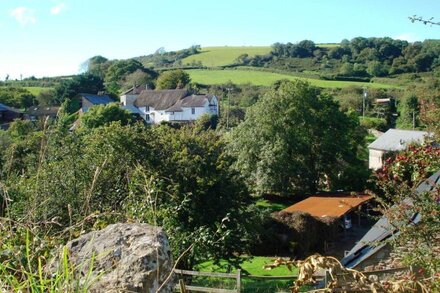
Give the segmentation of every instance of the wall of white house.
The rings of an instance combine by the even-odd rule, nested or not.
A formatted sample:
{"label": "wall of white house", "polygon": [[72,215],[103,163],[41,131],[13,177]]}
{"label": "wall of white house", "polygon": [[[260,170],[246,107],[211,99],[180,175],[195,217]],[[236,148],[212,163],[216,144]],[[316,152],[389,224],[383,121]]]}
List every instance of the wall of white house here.
{"label": "wall of white house", "polygon": [[[211,105],[207,99],[203,107],[182,107],[183,111],[167,112],[163,110],[156,110],[150,106],[147,112],[147,107],[139,107],[139,110],[143,113],[142,117],[149,123],[159,124],[163,121],[192,121],[196,120],[205,114],[218,114],[218,106],[215,102],[211,104],[216,104],[216,109],[212,110],[209,105]],[[148,114],[149,118],[146,118]]]}
{"label": "wall of white house", "polygon": [[386,151],[371,149],[369,149],[369,168],[373,170],[376,170],[382,168],[383,164],[383,160],[385,152]]}
{"label": "wall of white house", "polygon": [[120,102],[125,106],[129,105],[129,106],[133,105],[136,99],[139,95],[122,95],[120,98]]}

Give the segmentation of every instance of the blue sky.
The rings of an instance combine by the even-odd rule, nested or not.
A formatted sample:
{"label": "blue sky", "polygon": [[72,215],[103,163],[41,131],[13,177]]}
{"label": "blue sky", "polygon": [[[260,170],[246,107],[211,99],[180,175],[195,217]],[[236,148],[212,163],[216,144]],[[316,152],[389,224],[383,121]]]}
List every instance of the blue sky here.
{"label": "blue sky", "polygon": [[124,0],[0,0],[0,81],[8,74],[13,78],[33,76],[52,76],[78,73],[81,63],[95,55],[102,55],[111,59],[120,59],[149,54],[162,47],[169,51],[188,47],[195,44],[204,46],[243,45],[270,45],[276,42],[295,42],[305,39],[310,39],[317,43],[330,42],[338,42],[358,36],[373,37],[382,37],[387,36],[411,41],[440,38],[440,27],[409,22],[408,17],[415,14],[440,20],[440,0],[384,0],[380,1],[340,0],[269,0],[222,0],[218,1],[204,0]]}

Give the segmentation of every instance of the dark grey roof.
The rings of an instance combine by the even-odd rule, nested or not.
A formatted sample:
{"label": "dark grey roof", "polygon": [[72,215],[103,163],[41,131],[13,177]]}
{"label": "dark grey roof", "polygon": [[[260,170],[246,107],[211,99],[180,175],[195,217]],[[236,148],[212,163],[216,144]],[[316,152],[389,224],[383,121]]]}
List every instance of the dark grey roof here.
{"label": "dark grey roof", "polygon": [[110,96],[106,95],[95,95],[93,94],[81,93],[80,96],[86,99],[90,102],[95,105],[108,104],[114,102],[115,102]]}
{"label": "dark grey roof", "polygon": [[18,113],[23,113],[20,110],[7,106],[1,103],[0,104],[0,111],[8,111]]}
{"label": "dark grey roof", "polygon": [[[386,245],[386,240],[391,239],[400,233],[389,222],[387,217],[383,216],[364,236],[349,252],[341,261],[343,265],[349,268],[353,268],[376,253]],[[431,191],[436,187],[440,185],[440,170],[424,181],[416,188],[415,192],[419,193]],[[412,215],[408,215],[410,222],[415,224],[419,222],[421,218],[421,214],[417,213]],[[409,199],[405,199],[404,202],[412,206],[412,201]]]}
{"label": "dark grey roof", "polygon": [[126,110],[130,112],[132,114],[137,114],[142,115],[143,113],[136,107],[132,105],[127,105],[125,106],[120,106],[121,108]]}
{"label": "dark grey roof", "polygon": [[27,114],[33,116],[55,116],[57,115],[60,108],[61,107],[54,106],[52,107],[32,107],[27,110]]}
{"label": "dark grey roof", "polygon": [[411,143],[423,143],[425,137],[429,133],[422,131],[404,130],[396,129],[390,129],[368,146],[369,149],[373,149],[389,151],[396,151],[403,150]]}
{"label": "dark grey roof", "polygon": [[156,110],[166,110],[173,106],[180,100],[189,95],[188,91],[183,89],[177,89],[175,90],[145,90],[139,95],[134,103],[135,107],[143,107],[148,106],[153,108]]}

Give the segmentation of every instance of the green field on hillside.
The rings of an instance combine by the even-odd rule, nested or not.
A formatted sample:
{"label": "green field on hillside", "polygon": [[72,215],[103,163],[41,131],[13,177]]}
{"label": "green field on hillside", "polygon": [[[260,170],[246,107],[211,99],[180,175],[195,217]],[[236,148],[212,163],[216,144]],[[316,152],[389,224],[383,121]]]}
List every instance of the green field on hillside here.
{"label": "green field on hillside", "polygon": [[261,71],[241,70],[208,70],[197,69],[193,70],[186,70],[190,75],[192,82],[208,85],[224,84],[230,82],[237,84],[243,84],[250,83],[254,85],[265,86],[271,86],[276,80],[286,79],[290,80],[299,79],[309,81],[312,85],[325,88],[342,88],[350,86],[362,86],[376,88],[398,88],[398,86],[394,85],[379,83],[358,82],[346,81],[334,81],[314,79],[311,78],[297,77],[291,75]]}
{"label": "green field on hillside", "polygon": [[43,87],[24,87],[24,89],[28,90],[30,92],[34,95],[36,96],[43,91],[46,91],[51,89],[53,88]]}
{"label": "green field on hillside", "polygon": [[[25,90],[29,91],[32,95],[36,96],[43,91],[45,91],[53,89],[54,88],[46,87],[24,87],[19,85],[15,85],[11,87],[26,89]],[[1,88],[7,88],[5,87],[0,87]],[[8,87],[10,87],[9,85]]]}
{"label": "green field on hillside", "polygon": [[266,54],[270,52],[271,48],[270,46],[245,46],[239,47],[231,46],[225,46],[223,47],[208,47],[202,48],[200,53],[187,57],[182,60],[183,64],[188,64],[194,61],[201,61],[203,66],[211,67],[215,67],[228,65],[233,64],[235,59],[241,55],[247,53],[249,56],[262,55]]}
{"label": "green field on hillside", "polygon": [[[194,61],[201,61],[203,66],[210,67],[217,67],[234,64],[236,58],[243,54],[248,54],[249,56],[262,55],[268,54],[271,50],[271,46],[224,46],[222,47],[208,47],[202,48],[199,54],[192,55],[187,57],[182,60],[183,64],[189,64]],[[316,46],[325,48],[329,48],[339,46],[339,44],[317,44]]]}

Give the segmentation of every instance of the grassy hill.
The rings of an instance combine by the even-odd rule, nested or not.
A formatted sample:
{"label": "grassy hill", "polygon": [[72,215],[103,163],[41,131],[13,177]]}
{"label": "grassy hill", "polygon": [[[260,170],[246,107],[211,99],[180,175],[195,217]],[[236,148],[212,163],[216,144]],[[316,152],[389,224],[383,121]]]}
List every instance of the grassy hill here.
{"label": "grassy hill", "polygon": [[207,85],[224,84],[230,81],[236,84],[243,84],[250,83],[254,85],[267,86],[272,85],[276,80],[287,79],[291,80],[296,79],[308,80],[313,85],[325,88],[342,88],[352,86],[362,86],[376,88],[399,88],[399,86],[390,84],[380,83],[357,82],[347,81],[335,81],[314,79],[312,78],[298,77],[290,75],[263,71],[241,70],[240,69],[234,70],[215,70],[196,69],[192,70],[186,70],[190,75],[192,81],[198,83]]}
{"label": "grassy hill", "polygon": [[[271,46],[218,46],[214,47],[206,47],[202,48],[200,53],[186,57],[182,61],[183,64],[187,65],[195,61],[200,61],[203,66],[210,67],[217,67],[229,65],[233,64],[236,58],[243,54],[247,54],[251,57],[257,55],[263,55],[268,54],[271,50]],[[329,48],[339,46],[339,44],[316,44],[320,47]]]}
{"label": "grassy hill", "polygon": [[200,53],[184,58],[182,61],[183,64],[189,64],[194,61],[201,61],[203,66],[212,67],[216,67],[228,65],[233,64],[235,59],[239,56],[243,54],[248,54],[249,56],[262,55],[266,54],[270,52],[271,48],[270,46],[249,46],[235,47],[225,46],[223,47],[208,47],[202,48]]}

